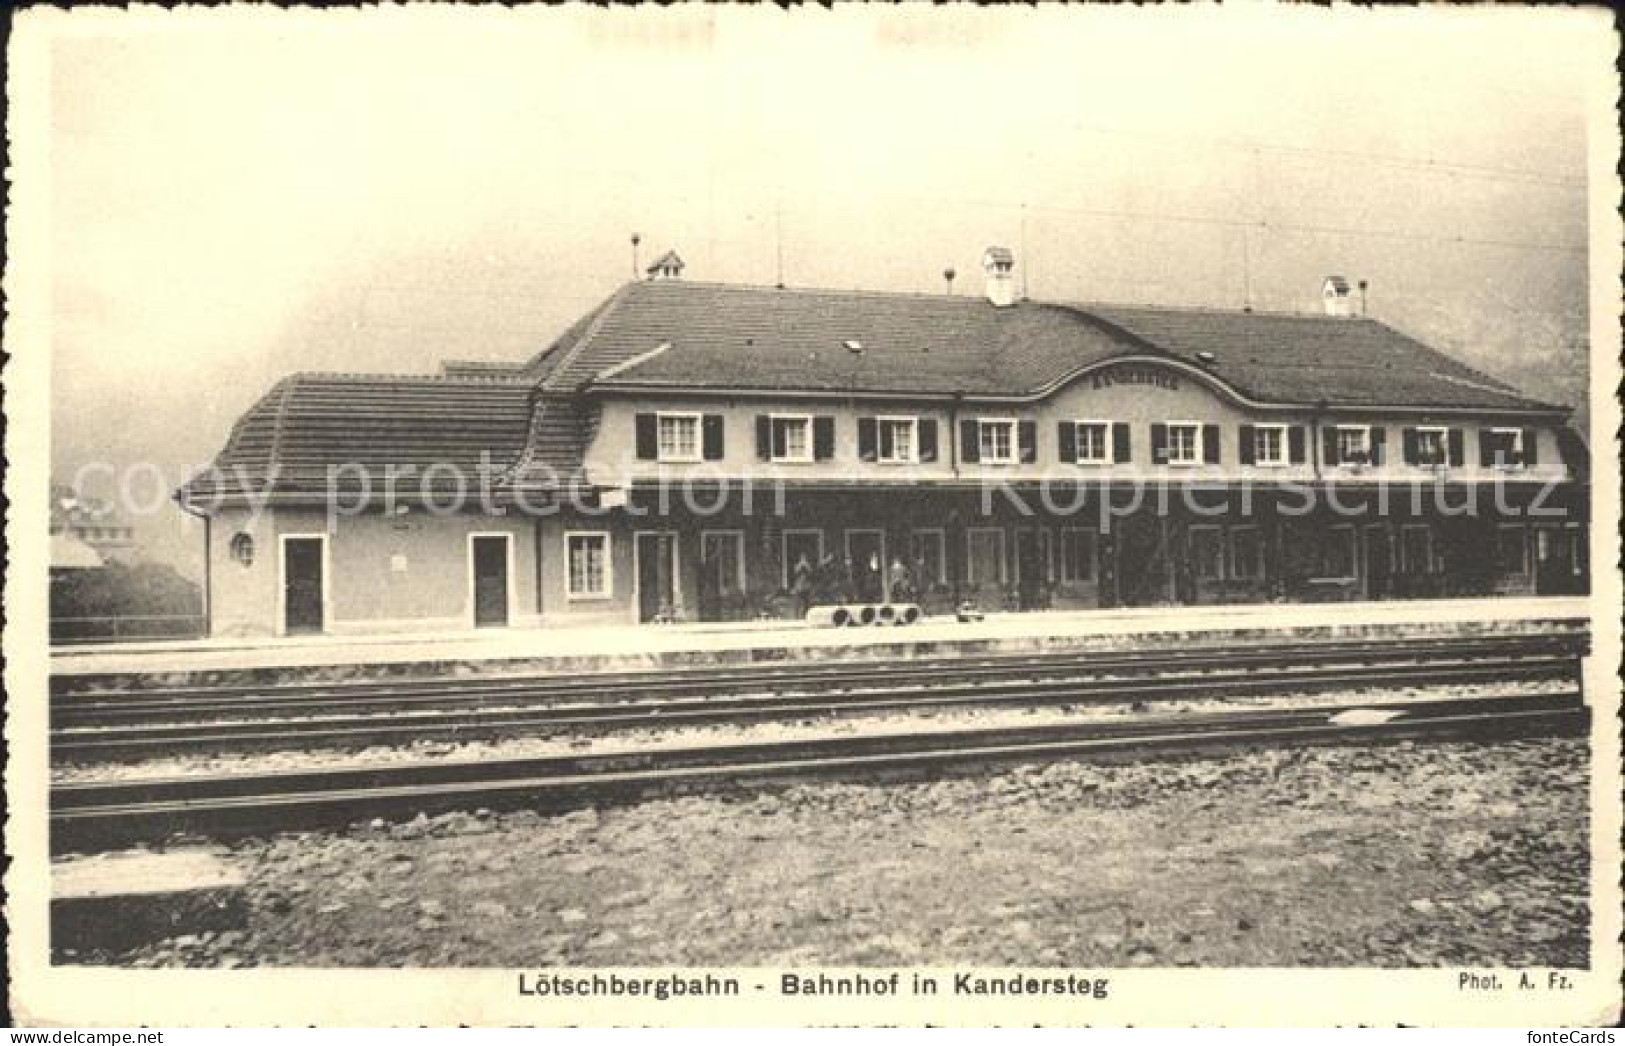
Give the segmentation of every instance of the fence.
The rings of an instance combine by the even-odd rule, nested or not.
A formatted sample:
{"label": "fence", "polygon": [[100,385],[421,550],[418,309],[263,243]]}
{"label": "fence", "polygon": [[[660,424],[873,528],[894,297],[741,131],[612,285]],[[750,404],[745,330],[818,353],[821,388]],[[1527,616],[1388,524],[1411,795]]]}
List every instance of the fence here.
{"label": "fence", "polygon": [[50,619],[50,640],[52,644],[73,644],[103,642],[125,642],[162,639],[195,639],[203,636],[205,620],[201,614],[191,615],[143,615],[76,617],[54,617]]}

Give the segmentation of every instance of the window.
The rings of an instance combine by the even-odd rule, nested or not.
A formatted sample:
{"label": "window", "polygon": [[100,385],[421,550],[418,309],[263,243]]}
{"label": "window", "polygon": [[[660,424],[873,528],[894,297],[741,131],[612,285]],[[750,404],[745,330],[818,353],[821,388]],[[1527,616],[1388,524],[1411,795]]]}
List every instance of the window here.
{"label": "window", "polygon": [[883,463],[895,463],[904,464],[917,462],[918,452],[916,436],[916,418],[889,418],[883,417],[878,420],[878,460]]}
{"label": "window", "polygon": [[1528,571],[1526,531],[1522,525],[1503,525],[1498,528],[1497,543],[1497,568],[1500,575],[1517,576],[1525,575]]}
{"label": "window", "polygon": [[981,462],[989,464],[1010,464],[1016,461],[1016,440],[1015,433],[1016,423],[1011,420],[981,420],[979,424],[979,456]]}
{"label": "window", "polygon": [[947,582],[945,555],[945,531],[933,529],[914,530],[911,539],[911,559],[917,585],[922,587],[933,584],[942,584]]}
{"label": "window", "polygon": [[1194,465],[1202,462],[1201,425],[1193,422],[1170,422],[1167,426],[1167,462],[1171,465]]}
{"label": "window", "polygon": [[1069,528],[1062,531],[1061,540],[1061,581],[1066,582],[1093,582],[1096,576],[1096,535],[1094,531],[1078,528]]}
{"label": "window", "polygon": [[1432,573],[1432,549],[1431,530],[1426,524],[1413,524],[1401,526],[1400,557],[1399,569],[1405,574],[1414,575]]}
{"label": "window", "polygon": [[1337,461],[1346,464],[1369,464],[1371,459],[1370,426],[1345,426],[1341,425],[1336,428]]}
{"label": "window", "polygon": [[1230,541],[1230,565],[1232,578],[1242,580],[1257,580],[1263,576],[1263,564],[1262,547],[1259,529],[1255,526],[1237,526],[1231,528],[1229,535]]}
{"label": "window", "polygon": [[819,530],[786,530],[782,537],[782,563],[783,585],[787,591],[795,592],[800,581],[810,585],[813,573],[821,564],[823,557],[823,533]]}
{"label": "window", "polygon": [[1200,580],[1221,580],[1224,576],[1223,532],[1218,526],[1192,526],[1190,532],[1192,565],[1196,578]]}
{"label": "window", "polygon": [[743,532],[734,530],[723,531],[702,531],[701,552],[701,563],[708,582],[717,594],[725,596],[736,595],[745,589],[745,573]]}
{"label": "window", "polygon": [[1265,466],[1283,466],[1288,464],[1287,427],[1283,424],[1265,424],[1253,426],[1253,460],[1256,465]]}
{"label": "window", "polygon": [[247,533],[239,532],[232,537],[229,546],[230,558],[245,567],[251,566],[254,560],[255,548],[253,538]]}
{"label": "window", "polygon": [[1441,427],[1418,427],[1415,431],[1414,464],[1423,467],[1433,467],[1446,465],[1448,460],[1447,430]]}
{"label": "window", "polygon": [[1496,468],[1521,468],[1527,463],[1524,430],[1515,428],[1492,428],[1487,430],[1481,430],[1482,460],[1485,465]]}
{"label": "window", "polygon": [[1355,531],[1352,525],[1342,525],[1330,528],[1319,545],[1319,554],[1316,575],[1323,578],[1351,578],[1355,576]]}
{"label": "window", "polygon": [[996,528],[974,528],[967,532],[968,555],[966,580],[971,584],[1004,583],[1003,531]]}
{"label": "window", "polygon": [[797,463],[813,461],[812,419],[807,416],[775,416],[771,418],[772,461]]}
{"label": "window", "polygon": [[1110,429],[1108,423],[1102,422],[1080,421],[1075,424],[1076,438],[1076,461],[1081,464],[1104,464],[1111,462]]}
{"label": "window", "polygon": [[1584,560],[1588,551],[1586,547],[1587,535],[1578,524],[1570,523],[1564,525],[1564,534],[1568,548],[1570,573],[1576,577],[1582,576],[1585,571]]}
{"label": "window", "polygon": [[697,462],[701,460],[700,434],[700,414],[670,414],[662,413],[657,415],[658,451],[658,460],[665,462]]}
{"label": "window", "polygon": [[567,597],[573,599],[609,598],[611,591],[610,537],[607,533],[596,532],[592,533],[569,533],[565,534],[567,569]]}

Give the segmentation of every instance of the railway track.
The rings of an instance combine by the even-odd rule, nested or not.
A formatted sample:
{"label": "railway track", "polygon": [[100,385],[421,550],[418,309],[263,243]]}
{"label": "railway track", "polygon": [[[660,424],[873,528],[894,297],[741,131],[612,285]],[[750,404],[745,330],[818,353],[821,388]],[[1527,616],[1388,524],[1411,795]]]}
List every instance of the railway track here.
{"label": "railway track", "polygon": [[[130,780],[60,785],[51,790],[51,841],[53,852],[103,849],[180,832],[226,836],[351,823],[359,819],[464,809],[525,807],[560,809],[584,803],[598,805],[699,790],[736,789],[807,776],[858,776],[868,780],[938,774],[993,763],[1071,758],[1132,758],[1217,747],[1381,743],[1410,738],[1486,740],[1505,737],[1581,733],[1589,715],[1578,689],[1565,693],[1221,713],[1140,715],[1119,720],[1064,723],[1033,727],[918,731],[761,743],[658,748],[579,756],[430,762],[225,777]],[[1355,710],[1378,713],[1347,718]]]}
{"label": "railway track", "polygon": [[1110,653],[1025,654],[909,663],[893,666],[857,663],[632,673],[578,678],[461,679],[178,690],[52,697],[51,751],[58,761],[131,758],[182,751],[363,746],[439,738],[488,739],[521,735],[954,708],[1063,705],[1199,697],[1539,680],[1570,676],[1583,649],[1584,636],[1541,634],[1397,643],[1391,640]]}

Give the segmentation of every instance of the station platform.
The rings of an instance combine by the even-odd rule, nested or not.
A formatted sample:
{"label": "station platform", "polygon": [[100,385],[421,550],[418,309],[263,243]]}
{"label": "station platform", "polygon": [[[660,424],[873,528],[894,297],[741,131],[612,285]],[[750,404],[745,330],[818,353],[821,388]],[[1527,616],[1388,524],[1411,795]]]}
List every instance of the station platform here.
{"label": "station platform", "polygon": [[832,659],[880,660],[1037,651],[1122,649],[1133,646],[1176,646],[1185,642],[1246,643],[1300,639],[1477,634],[1526,630],[1532,626],[1561,631],[1582,628],[1594,613],[1592,597],[1543,597],[1362,603],[1282,604],[1123,608],[1070,612],[999,613],[971,622],[929,617],[909,627],[817,628],[786,621],[493,630],[360,636],[196,640],[53,648],[49,668],[56,679],[145,676],[219,681],[239,676],[253,679],[366,677],[372,675],[624,671],[673,667]]}

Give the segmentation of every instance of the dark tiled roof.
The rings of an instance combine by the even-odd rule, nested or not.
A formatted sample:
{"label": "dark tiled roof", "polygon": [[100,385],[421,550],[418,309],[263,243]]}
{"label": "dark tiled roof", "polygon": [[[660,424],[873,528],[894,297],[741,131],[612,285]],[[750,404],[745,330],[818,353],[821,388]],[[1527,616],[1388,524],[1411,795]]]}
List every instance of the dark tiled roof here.
{"label": "dark tiled roof", "polygon": [[[1539,409],[1549,407],[1384,325],[1368,319],[1237,311],[1026,302],[998,309],[978,297],[797,290],[661,281],[627,285],[601,310],[546,380],[555,389],[580,387],[614,368],[599,384],[668,388],[947,393],[993,396],[1038,395],[1087,365],[1119,354],[1163,355],[1202,366],[1249,398],[1266,403]],[[843,347],[850,340],[863,346],[860,354]]]}
{"label": "dark tiled roof", "polygon": [[527,444],[522,454],[503,478],[503,483],[522,488],[549,490],[584,484],[582,457],[585,447],[590,441],[586,428],[590,414],[582,409],[577,396],[570,394],[554,394],[539,390],[532,402]]}
{"label": "dark tiled roof", "polygon": [[[363,468],[379,491],[388,466],[440,467],[434,479],[442,485],[452,483],[455,469],[469,485],[477,482],[481,469],[500,471],[511,466],[525,449],[529,417],[530,381],[362,375],[297,374],[283,380],[239,419],[215,463],[216,469],[193,479],[184,490],[190,497],[269,489],[282,493],[325,491],[330,466],[360,466],[335,473],[347,485],[358,483]],[[418,479],[402,479],[399,491],[417,490]]]}
{"label": "dark tiled roof", "polygon": [[[669,349],[615,375],[615,383],[670,387],[917,392],[1019,393],[1028,391],[1028,376],[1046,361],[1099,359],[1131,350],[1131,342],[1109,331],[1080,322],[1070,311],[1040,304],[997,310],[979,298],[796,290],[657,281],[627,285],[547,379],[548,387],[579,387],[606,371],[669,343]],[[849,351],[848,341],[859,343],[862,352]]]}
{"label": "dark tiled roof", "polygon": [[1268,402],[1312,404],[1324,400],[1336,406],[1378,405],[1507,408],[1539,408],[1547,405],[1520,394],[1509,385],[1473,369],[1389,327],[1370,319],[1210,310],[1092,305],[1078,308],[1128,334],[1189,361],[1199,352],[1212,352],[1214,359],[1206,368],[1251,398]]}
{"label": "dark tiled roof", "polygon": [[[299,374],[279,383],[237,421],[217,462],[229,490],[276,480],[276,491],[322,491],[329,465],[450,465],[472,478],[484,459],[504,483],[533,488],[584,483],[581,462],[595,412],[582,403],[593,387],[723,391],[736,389],[1019,397],[1040,396],[1087,365],[1120,356],[1161,356],[1205,368],[1249,400],[1279,404],[1557,410],[1373,320],[1199,309],[1025,302],[998,309],[979,297],[781,289],[662,280],[627,283],[528,361],[512,364],[453,362],[437,377]],[[207,495],[220,483],[219,473],[194,479],[187,492]]]}

